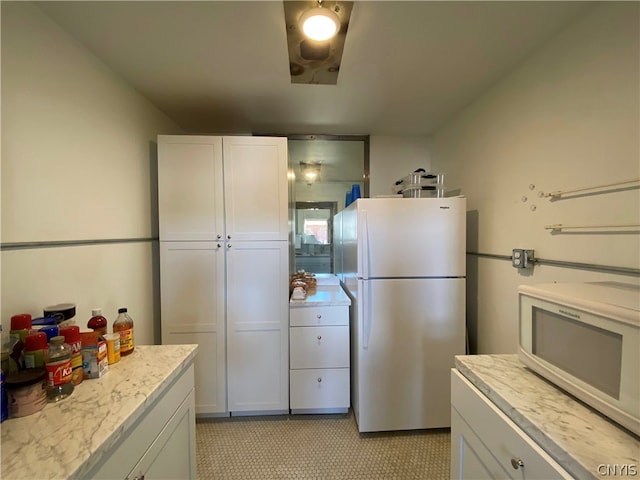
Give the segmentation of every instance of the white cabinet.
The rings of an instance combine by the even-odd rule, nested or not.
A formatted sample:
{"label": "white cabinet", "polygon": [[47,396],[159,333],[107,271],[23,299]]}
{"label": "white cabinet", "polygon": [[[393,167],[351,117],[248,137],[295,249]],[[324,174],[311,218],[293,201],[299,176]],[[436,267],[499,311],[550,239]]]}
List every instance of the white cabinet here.
{"label": "white cabinet", "polygon": [[131,479],[196,479],[195,441],[194,371],[192,366],[178,378],[170,389],[154,402],[146,414],[128,428],[123,441],[115,445],[105,453],[100,461],[85,478],[100,479],[112,479],[116,478]]}
{"label": "white cabinet", "polygon": [[453,368],[451,376],[452,419],[451,428],[451,479],[568,479],[573,478],[566,471],[461,374]]}
{"label": "white cabinet", "polygon": [[343,305],[324,305],[314,302],[314,297],[307,298],[307,302],[290,302],[290,329],[289,338],[290,360],[290,405],[292,413],[331,413],[348,411],[350,400],[349,302],[346,296],[339,287],[318,287],[317,298],[326,298],[326,292],[341,293],[344,297]]}
{"label": "white cabinet", "polygon": [[287,147],[286,138],[263,137],[173,136],[159,135],[158,140],[158,174],[162,340],[164,344],[197,343],[202,347],[196,362],[196,411],[200,414],[222,414],[253,411],[278,412],[288,409],[288,230]]}
{"label": "white cabinet", "polygon": [[227,346],[228,410],[235,413],[247,413],[267,411],[283,413],[289,409],[287,376],[288,370],[288,243],[276,241],[258,242],[231,242],[227,252]]}

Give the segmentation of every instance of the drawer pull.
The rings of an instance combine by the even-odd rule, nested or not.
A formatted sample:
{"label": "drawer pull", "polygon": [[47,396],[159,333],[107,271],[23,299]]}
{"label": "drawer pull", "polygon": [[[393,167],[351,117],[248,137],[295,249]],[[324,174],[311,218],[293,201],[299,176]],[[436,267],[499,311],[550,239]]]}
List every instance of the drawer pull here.
{"label": "drawer pull", "polygon": [[319,334],[317,337],[317,341],[318,339],[320,341],[322,338],[321,334],[320,336]]}
{"label": "drawer pull", "polygon": [[320,314],[316,314],[316,318],[319,319],[323,318],[322,317],[322,315]]}
{"label": "drawer pull", "polygon": [[320,377],[318,377],[317,380],[318,383],[321,383],[322,382],[322,378]]}
{"label": "drawer pull", "polygon": [[512,458],[511,460],[511,464],[514,469],[517,470],[522,467],[523,469],[524,467],[524,463],[522,459],[518,457],[519,458]]}

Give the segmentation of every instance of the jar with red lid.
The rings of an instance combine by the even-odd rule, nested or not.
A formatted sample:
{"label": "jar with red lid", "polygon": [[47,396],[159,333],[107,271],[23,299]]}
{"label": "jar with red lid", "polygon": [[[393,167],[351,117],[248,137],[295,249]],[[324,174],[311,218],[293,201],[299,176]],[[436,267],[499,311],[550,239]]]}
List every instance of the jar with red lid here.
{"label": "jar with red lid", "polygon": [[24,364],[25,368],[44,368],[44,356],[47,349],[47,335],[43,332],[36,332],[31,334],[30,334],[25,338],[24,349]]}

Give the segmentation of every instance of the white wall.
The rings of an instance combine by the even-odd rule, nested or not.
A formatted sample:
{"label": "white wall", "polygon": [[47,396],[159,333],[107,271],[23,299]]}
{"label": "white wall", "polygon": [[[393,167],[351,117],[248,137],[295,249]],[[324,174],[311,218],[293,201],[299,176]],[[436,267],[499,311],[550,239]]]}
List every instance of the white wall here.
{"label": "white wall", "polygon": [[[639,4],[635,2],[603,2],[551,40],[513,72],[434,134],[432,149],[433,168],[447,173],[446,181],[461,187],[468,200],[468,251],[510,256],[512,248],[531,248],[538,258],[634,268],[640,267],[640,244],[638,231],[617,234],[598,231],[554,234],[544,228],[548,224],[583,225],[640,223],[640,198],[638,189],[583,196],[557,201],[537,197],[541,193],[640,178],[639,19]],[[607,279],[628,282],[638,280],[635,276],[603,274],[591,270],[536,266],[530,275],[520,273],[505,260],[468,256],[468,319],[472,344],[477,344],[478,353],[515,353],[517,342],[517,284],[560,281],[590,281]]]}
{"label": "white wall", "polygon": [[[395,181],[405,176],[419,168],[424,168],[427,172],[431,170],[430,142],[427,136],[394,136],[372,135],[370,139],[370,180],[370,198],[379,195],[392,195]],[[448,179],[445,175],[445,184]]]}
{"label": "white wall", "polygon": [[[155,192],[155,137],[161,133],[181,133],[181,129],[54,23],[34,5],[18,2],[2,2],[2,243],[40,242],[132,238],[149,238],[157,235],[157,212]],[[3,327],[7,332],[11,314],[26,312],[39,317],[44,306],[64,302],[77,303],[76,322],[84,328],[93,307],[101,307],[111,326],[119,306],[127,306],[135,322],[137,343],[153,343],[158,337],[157,281],[156,246],[148,242],[14,250],[2,250],[2,269],[1,310]]]}

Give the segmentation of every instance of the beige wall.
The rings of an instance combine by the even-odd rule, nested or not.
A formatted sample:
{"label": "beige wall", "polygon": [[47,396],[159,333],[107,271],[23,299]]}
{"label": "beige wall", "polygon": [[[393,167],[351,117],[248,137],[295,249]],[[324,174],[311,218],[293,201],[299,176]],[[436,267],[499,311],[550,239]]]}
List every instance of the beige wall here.
{"label": "beige wall", "polygon": [[[575,262],[639,268],[640,243],[637,227],[634,233],[589,232],[553,234],[544,228],[548,224],[583,225],[640,223],[640,198],[638,189],[553,201],[537,196],[542,193],[640,178],[639,49],[639,4],[635,2],[603,2],[580,18],[438,131],[433,138],[432,161],[434,169],[444,171],[448,182],[460,186],[468,199],[469,251],[510,256],[512,248],[531,248],[539,258]],[[524,283],[608,280],[637,282],[637,277],[605,274],[587,270],[536,265],[532,274],[522,274],[506,260],[468,256],[468,319],[472,344],[477,343],[479,353],[515,352],[517,341],[517,285]]]}
{"label": "beige wall", "polygon": [[370,137],[370,196],[385,195],[392,195],[395,181],[405,176],[419,168],[423,168],[428,171],[431,169],[431,161],[429,143],[429,138],[425,136],[393,136],[375,135]]}
{"label": "beige wall", "polygon": [[[2,2],[2,244],[12,243],[131,238],[149,238],[157,234],[155,203],[155,138],[158,133],[181,133],[181,129],[54,23],[34,5],[18,2]],[[43,307],[55,303],[72,302],[77,304],[77,323],[84,327],[93,307],[101,307],[111,324],[119,306],[127,306],[136,323],[136,338],[139,343],[152,343],[159,333],[154,325],[160,317],[153,298],[157,293],[153,244],[149,242],[15,250],[2,250],[2,327],[8,331],[10,315],[23,312],[41,316]]]}

